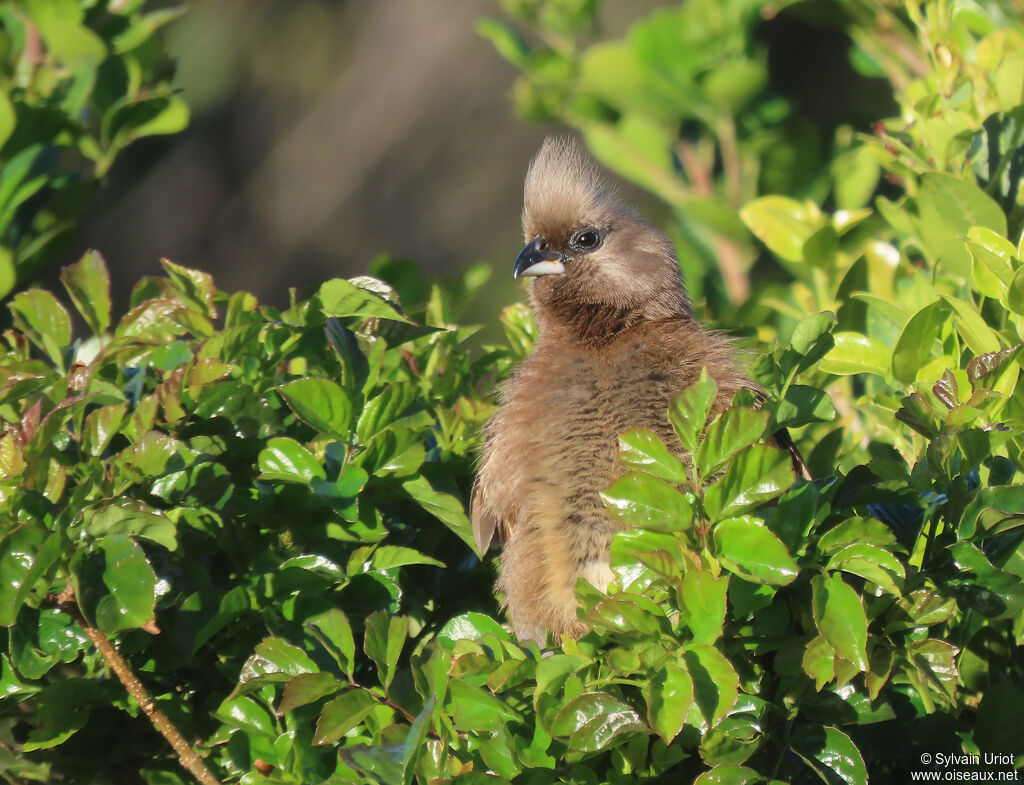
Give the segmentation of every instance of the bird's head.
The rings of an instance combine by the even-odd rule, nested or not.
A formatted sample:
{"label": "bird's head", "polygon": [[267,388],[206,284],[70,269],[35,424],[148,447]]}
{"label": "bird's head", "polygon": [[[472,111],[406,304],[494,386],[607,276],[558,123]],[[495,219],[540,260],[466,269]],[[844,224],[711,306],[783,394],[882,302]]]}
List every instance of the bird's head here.
{"label": "bird's head", "polygon": [[523,226],[526,243],[515,262],[514,277],[531,277],[530,295],[539,318],[557,319],[559,314],[575,314],[585,308],[607,308],[655,319],[689,314],[689,306],[675,252],[667,236],[618,201],[600,177],[595,166],[570,139],[548,138],[532,161],[525,180]]}

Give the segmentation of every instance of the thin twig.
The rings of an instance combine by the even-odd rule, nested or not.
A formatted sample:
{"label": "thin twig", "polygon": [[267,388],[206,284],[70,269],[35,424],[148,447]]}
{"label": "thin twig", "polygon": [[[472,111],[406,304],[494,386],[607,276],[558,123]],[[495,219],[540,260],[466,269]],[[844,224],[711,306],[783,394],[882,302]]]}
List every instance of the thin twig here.
{"label": "thin twig", "polygon": [[126,662],[103,632],[89,624],[79,611],[73,599],[68,597],[68,591],[59,596],[61,607],[73,616],[122,684],[156,728],[178,755],[179,763],[202,785],[222,785],[208,769],[200,756],[191,746],[172,722],[156,705],[154,700]]}

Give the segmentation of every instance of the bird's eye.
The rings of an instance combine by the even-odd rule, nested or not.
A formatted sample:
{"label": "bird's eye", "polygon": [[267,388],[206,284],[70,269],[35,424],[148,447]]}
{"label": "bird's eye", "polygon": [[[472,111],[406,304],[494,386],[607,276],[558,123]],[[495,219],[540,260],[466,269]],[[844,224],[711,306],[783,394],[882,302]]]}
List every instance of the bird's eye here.
{"label": "bird's eye", "polygon": [[575,231],[570,238],[569,245],[573,250],[585,252],[594,250],[602,243],[602,235],[595,227],[585,227]]}

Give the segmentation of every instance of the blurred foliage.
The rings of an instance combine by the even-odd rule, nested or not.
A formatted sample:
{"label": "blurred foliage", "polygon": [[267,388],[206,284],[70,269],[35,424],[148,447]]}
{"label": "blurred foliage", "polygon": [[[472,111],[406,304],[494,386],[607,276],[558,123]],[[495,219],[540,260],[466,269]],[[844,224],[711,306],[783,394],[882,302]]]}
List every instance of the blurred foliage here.
{"label": "blurred foliage", "polygon": [[[165,277],[140,281],[127,314],[114,322],[103,259],[91,252],[61,276],[68,300],[94,334],[76,339],[67,307],[49,292],[34,288],[14,296],[0,369],[0,626],[0,775],[9,782],[186,781],[175,758],[114,679],[90,635],[107,635],[162,709],[223,781],[250,783],[640,783],[654,779],[724,785],[901,782],[923,768],[922,753],[1024,755],[1019,728],[1024,704],[1024,512],[1024,387],[1018,385],[1024,336],[1021,121],[1024,110],[1024,24],[1003,5],[936,2],[903,6],[843,1],[854,58],[890,78],[902,112],[823,161],[817,188],[803,192],[757,185],[737,203],[717,203],[738,228],[728,241],[763,250],[792,278],[785,286],[759,287],[736,314],[778,347],[754,361],[750,373],[771,395],[763,408],[742,394],[725,414],[707,421],[717,384],[706,376],[671,404],[677,445],[639,429],[620,435],[623,475],[603,496],[625,528],[614,540],[609,594],[577,586],[588,634],[541,649],[515,641],[498,620],[491,593],[494,563],[473,553],[465,505],[492,387],[531,349],[535,329],[522,305],[504,311],[505,342],[472,355],[457,320],[487,275],[477,268],[446,284],[424,283],[411,263],[380,259],[365,278],[326,281],[312,297],[275,310],[245,293],[221,293],[207,274],[165,262]],[[640,160],[629,153],[624,115],[584,129],[595,151],[622,171],[642,159],[654,193],[677,181],[690,207],[695,197],[680,168],[687,142],[726,145],[711,124],[692,139],[684,122]],[[521,49],[528,66],[575,51],[574,36],[592,23],[592,3],[521,1],[505,6],[547,43]],[[732,18],[694,0],[639,21],[631,30],[702,41]],[[633,74],[662,81],[705,110],[713,66],[676,71],[640,62]],[[793,429],[817,480],[796,480],[786,454],[761,443],[779,425]],[[578,63],[566,54],[567,82],[548,96],[532,70],[520,87],[563,107],[587,95],[573,88]],[[736,59],[726,37],[699,55],[718,65]],[[520,39],[488,21],[482,26],[504,50]],[[743,35],[757,14],[734,8]]]}
{"label": "blurred foliage", "polygon": [[17,0],[0,4],[0,276],[0,299],[33,279],[44,264],[65,248],[76,231],[77,221],[120,151],[139,137],[180,132],[188,123],[187,105],[170,90],[171,67],[155,31],[181,14],[184,9],[166,8],[147,10],[145,0]]}

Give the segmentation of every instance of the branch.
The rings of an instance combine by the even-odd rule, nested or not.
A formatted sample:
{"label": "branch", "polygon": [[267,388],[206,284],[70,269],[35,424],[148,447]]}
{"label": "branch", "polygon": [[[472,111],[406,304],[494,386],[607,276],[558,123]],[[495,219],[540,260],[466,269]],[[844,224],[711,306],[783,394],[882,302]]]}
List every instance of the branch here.
{"label": "branch", "polygon": [[87,622],[78,608],[70,585],[58,598],[58,604],[75,619],[123,685],[155,727],[177,753],[180,764],[202,785],[222,785],[206,766],[201,757],[191,746],[172,722],[156,705],[153,699],[127,663],[104,633]]}

